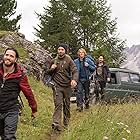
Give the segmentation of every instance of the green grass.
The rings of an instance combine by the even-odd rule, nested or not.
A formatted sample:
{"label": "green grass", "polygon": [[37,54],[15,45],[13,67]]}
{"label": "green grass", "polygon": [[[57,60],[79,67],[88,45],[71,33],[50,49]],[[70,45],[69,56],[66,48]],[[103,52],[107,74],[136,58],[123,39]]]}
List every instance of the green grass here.
{"label": "green grass", "polygon": [[1,38],[6,35],[10,33],[14,33],[9,31],[4,31],[0,30],[0,38]]}
{"label": "green grass", "polygon": [[[33,92],[37,101],[38,107],[38,115],[35,120],[31,120],[31,111],[28,105],[27,101],[22,93],[22,97],[24,102],[24,107],[22,115],[19,121],[17,133],[17,140],[101,140],[105,140],[105,136],[109,140],[140,140],[140,104],[135,104],[113,105],[104,106],[106,105],[100,105],[92,106],[88,111],[80,112],[76,112],[76,105],[74,104],[71,105],[71,119],[69,128],[65,131],[53,138],[50,137],[51,131],[51,126],[53,110],[54,106],[53,103],[52,94],[52,90],[43,85],[43,83],[34,79],[33,77],[29,77],[29,81],[33,90]],[[28,54],[24,49],[20,47],[15,44],[13,47],[16,47],[18,50],[22,60],[25,60],[25,58],[28,58]],[[0,31],[0,38],[5,35],[10,32],[4,31]],[[3,49],[0,48],[0,52],[3,52]]]}
{"label": "green grass", "polygon": [[22,47],[19,47],[15,45],[14,48],[16,48],[20,55],[20,58],[21,60],[26,62],[27,60],[28,58],[29,60],[29,56],[27,51],[24,51],[26,50]]}
{"label": "green grass", "polygon": [[105,140],[105,138],[109,140],[136,140],[140,140],[140,104],[126,104],[124,105],[114,105],[110,106],[100,105],[93,106],[88,112],[83,112],[76,115],[76,112],[72,112],[75,113],[72,115],[74,115],[72,119],[71,124],[68,130],[63,133],[59,138],[59,140]]}
{"label": "green grass", "polygon": [[38,115],[36,119],[32,121],[31,118],[31,111],[26,100],[24,96],[22,96],[24,103],[25,107],[24,108],[23,113],[20,119],[17,132],[17,139],[20,140],[103,140],[103,138],[108,138],[108,140],[140,140],[140,104],[106,105],[96,105],[92,106],[89,110],[82,112],[76,112],[76,104],[71,104],[71,119],[69,129],[63,132],[59,135],[53,137],[49,136],[51,135],[51,127],[53,108],[53,104],[52,93],[51,89],[48,88],[44,86],[42,82],[38,81],[31,77],[30,76],[29,80],[36,98],[38,105]]}
{"label": "green grass", "polygon": [[42,82],[37,81],[33,78],[31,77],[30,76],[29,81],[31,85],[37,101],[38,107],[38,115],[36,119],[32,121],[31,118],[31,111],[26,100],[24,96],[22,94],[22,98],[24,102],[24,107],[22,115],[19,122],[17,133],[17,139],[20,140],[38,140],[42,138],[46,137],[46,133],[48,133],[50,129],[51,124],[51,120],[53,109],[53,103],[51,94],[51,90],[44,86]]}

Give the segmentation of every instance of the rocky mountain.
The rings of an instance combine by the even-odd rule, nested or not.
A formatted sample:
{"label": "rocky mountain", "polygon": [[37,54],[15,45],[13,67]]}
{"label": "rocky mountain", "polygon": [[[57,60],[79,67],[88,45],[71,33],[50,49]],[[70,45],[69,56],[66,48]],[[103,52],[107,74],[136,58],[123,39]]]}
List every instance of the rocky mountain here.
{"label": "rocky mountain", "polygon": [[18,50],[20,57],[19,61],[26,69],[28,73],[33,75],[34,76],[39,80],[43,79],[44,67],[49,64],[52,58],[51,56],[43,47],[36,43],[33,43],[27,40],[23,34],[19,33],[8,32],[4,31],[0,31],[0,53],[2,54],[5,49],[5,48],[10,47],[14,47]]}
{"label": "rocky mountain", "polygon": [[125,48],[124,53],[126,55],[126,59],[124,63],[123,63],[121,67],[131,69],[129,70],[133,70],[139,72],[140,72],[140,45],[134,45],[130,48]]}

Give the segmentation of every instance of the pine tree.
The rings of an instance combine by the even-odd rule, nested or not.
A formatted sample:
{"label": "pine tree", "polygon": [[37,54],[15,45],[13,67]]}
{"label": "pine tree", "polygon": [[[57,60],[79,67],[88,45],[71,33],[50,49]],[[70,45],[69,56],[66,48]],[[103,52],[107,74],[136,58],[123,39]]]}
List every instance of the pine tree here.
{"label": "pine tree", "polygon": [[15,31],[19,31],[17,30],[21,27],[18,25],[17,24],[20,19],[21,19],[21,15],[19,15],[15,18],[13,18],[13,17],[16,12],[16,10],[15,12],[17,6],[17,2],[14,0],[0,0],[0,30]]}
{"label": "pine tree", "polygon": [[[109,6],[107,6],[107,1],[105,0],[50,0],[51,6],[44,9],[46,10],[43,15],[38,15],[40,18],[41,23],[42,24],[38,25],[40,29],[36,29],[36,34],[41,40],[42,38],[41,43],[43,43],[47,45],[46,49],[47,48],[51,48],[56,45],[62,42],[70,44],[71,49],[73,54],[71,55],[75,56],[78,48],[83,47],[90,53],[95,56],[95,58],[100,54],[104,55],[108,63],[111,65],[115,63],[118,66],[123,59],[122,54],[122,52],[124,48],[125,42],[121,40],[117,34],[116,21],[115,19],[111,21],[111,11]],[[51,51],[55,51],[53,50],[51,49]],[[93,50],[93,52],[89,51]]]}
{"label": "pine tree", "polygon": [[[62,2],[54,0],[51,0],[51,6],[43,9],[45,10],[43,15],[39,14],[37,14],[41,22],[40,25],[38,25],[40,29],[35,28],[36,32],[36,36],[37,36],[42,40],[41,45],[44,45],[50,52],[54,51],[55,53],[55,47],[60,43],[66,43],[70,45],[70,46],[74,46],[72,45],[77,42],[76,40],[76,36],[74,36],[73,32],[74,28],[73,30],[72,16],[69,12],[66,7]],[[77,46],[77,45],[78,44],[74,45]]]}

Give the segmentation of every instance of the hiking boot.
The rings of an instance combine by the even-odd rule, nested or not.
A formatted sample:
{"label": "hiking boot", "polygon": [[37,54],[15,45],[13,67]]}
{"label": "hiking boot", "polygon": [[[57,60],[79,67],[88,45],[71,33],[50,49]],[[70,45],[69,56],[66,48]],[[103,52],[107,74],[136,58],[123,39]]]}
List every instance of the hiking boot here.
{"label": "hiking boot", "polygon": [[90,105],[89,107],[89,104],[85,104],[85,109],[89,109]]}
{"label": "hiking boot", "polygon": [[68,129],[68,124],[64,124],[64,129]]}
{"label": "hiking boot", "polygon": [[57,123],[52,123],[52,129],[54,130],[61,131],[61,126]]}
{"label": "hiking boot", "polygon": [[76,110],[80,112],[84,111],[83,110],[83,106],[81,107],[77,107],[77,109]]}

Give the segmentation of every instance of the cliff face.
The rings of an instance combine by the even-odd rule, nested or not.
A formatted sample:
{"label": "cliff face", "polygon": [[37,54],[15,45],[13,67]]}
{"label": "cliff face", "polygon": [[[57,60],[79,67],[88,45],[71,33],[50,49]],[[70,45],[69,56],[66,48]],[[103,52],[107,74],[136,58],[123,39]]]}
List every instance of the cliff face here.
{"label": "cliff face", "polygon": [[18,50],[20,57],[19,62],[26,68],[28,73],[33,75],[34,76],[39,80],[43,79],[43,76],[44,68],[46,65],[48,66],[51,60],[52,59],[50,54],[41,46],[39,44],[33,43],[27,40],[26,39],[24,35],[20,33],[6,32],[0,32],[0,53],[2,54],[4,50],[8,47],[14,47]]}
{"label": "cliff face", "polygon": [[140,45],[134,45],[130,48],[126,48],[124,51],[125,55],[126,55],[126,59],[124,63],[123,63],[121,67],[130,69],[135,71],[140,72]]}

